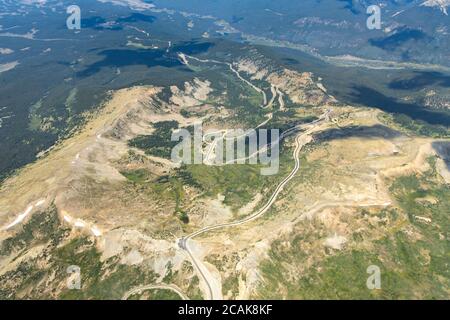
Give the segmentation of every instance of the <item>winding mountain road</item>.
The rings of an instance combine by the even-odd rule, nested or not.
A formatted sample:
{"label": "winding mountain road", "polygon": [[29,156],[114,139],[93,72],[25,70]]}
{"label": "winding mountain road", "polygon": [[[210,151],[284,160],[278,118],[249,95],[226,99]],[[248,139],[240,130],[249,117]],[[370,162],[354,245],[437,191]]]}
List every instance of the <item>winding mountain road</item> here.
{"label": "winding mountain road", "polygon": [[159,284],[157,285],[152,285],[140,286],[132,289],[128,291],[123,295],[122,300],[127,300],[133,295],[142,293],[143,291],[160,289],[158,290],[169,290],[174,292],[178,294],[182,299],[183,300],[189,300],[189,299],[181,290],[181,289],[174,285]]}
{"label": "winding mountain road", "polygon": [[[178,244],[180,248],[186,251],[190,257],[194,265],[204,281],[208,291],[208,298],[214,300],[218,300],[222,298],[222,294],[219,286],[214,284],[216,281],[209,272],[207,268],[202,261],[196,258],[189,245],[189,240],[209,232],[231,227],[237,226],[256,220],[267,212],[275,202],[284,188],[294,177],[300,169],[300,162],[299,157],[301,149],[312,140],[310,133],[315,129],[318,124],[324,120],[324,115],[321,119],[317,120],[309,124],[310,129],[300,134],[298,134],[295,140],[295,148],[293,154],[293,158],[295,162],[293,170],[283,180],[277,187],[269,199],[263,207],[251,215],[243,219],[237,221],[226,223],[205,227],[179,240]],[[294,127],[289,133],[295,132]],[[284,134],[287,135],[288,131]]]}
{"label": "winding mountain road", "polygon": [[[194,266],[201,277],[206,288],[208,299],[213,300],[219,300],[223,299],[220,281],[213,276],[206,266],[201,260],[196,258],[190,245],[189,241],[203,234],[221,229],[233,227],[248,223],[257,219],[266,213],[273,205],[284,188],[295,176],[300,168],[300,161],[299,157],[301,149],[312,140],[310,133],[322,122],[328,119],[331,110],[327,110],[320,118],[310,123],[296,126],[282,133],[277,142],[278,144],[284,138],[292,134],[301,129],[310,128],[305,131],[297,135],[295,141],[295,148],[293,153],[293,157],[295,164],[291,172],[278,185],[264,206],[254,213],[240,220],[232,222],[219,224],[205,227],[189,235],[178,240],[178,246],[182,249],[187,252]],[[180,54],[181,59],[188,64],[186,57],[201,62],[209,62],[223,64],[227,64],[232,71],[243,81],[251,86],[257,91],[263,94],[264,102],[263,109],[272,104],[276,96],[274,94],[271,100],[267,104],[267,97],[264,91],[257,87],[241,76],[238,71],[234,69],[231,63],[226,63],[214,60],[203,60],[188,55]],[[280,110],[284,109],[283,93],[277,88],[272,88],[272,93],[274,90],[279,97]],[[208,150],[208,158],[214,148],[214,146]],[[228,131],[224,130],[223,137],[226,137]]]}

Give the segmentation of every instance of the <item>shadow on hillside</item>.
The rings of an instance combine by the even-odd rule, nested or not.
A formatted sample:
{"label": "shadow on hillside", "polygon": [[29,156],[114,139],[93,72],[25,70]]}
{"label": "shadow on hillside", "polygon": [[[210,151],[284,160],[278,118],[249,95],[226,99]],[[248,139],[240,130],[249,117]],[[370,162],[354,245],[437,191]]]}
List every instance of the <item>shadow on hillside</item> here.
{"label": "shadow on hillside", "polygon": [[439,157],[443,159],[446,164],[448,169],[450,170],[450,141],[437,141],[432,143],[432,146],[439,156]]}
{"label": "shadow on hillside", "polygon": [[373,126],[353,126],[341,128],[334,128],[323,131],[316,134],[314,138],[317,142],[321,142],[339,139],[343,139],[355,137],[361,138],[372,139],[378,138],[391,139],[401,136],[401,133],[383,125],[375,125]]}

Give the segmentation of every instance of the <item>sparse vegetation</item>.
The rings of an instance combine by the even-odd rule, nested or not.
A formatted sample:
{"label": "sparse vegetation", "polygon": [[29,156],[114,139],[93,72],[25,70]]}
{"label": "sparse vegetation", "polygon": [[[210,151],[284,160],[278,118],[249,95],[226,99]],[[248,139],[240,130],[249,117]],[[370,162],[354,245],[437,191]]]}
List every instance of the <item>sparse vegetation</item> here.
{"label": "sparse vegetation", "polygon": [[148,290],[143,292],[143,293],[133,295],[127,300],[181,300],[180,296],[176,293],[170,290],[164,289],[151,289],[153,290]]}
{"label": "sparse vegetation", "polygon": [[122,171],[121,174],[123,175],[129,180],[135,183],[143,183],[148,181],[151,176],[151,175],[147,170],[143,169],[136,169],[138,170],[126,171]]}
{"label": "sparse vegetation", "polygon": [[384,114],[382,119],[388,122],[392,122],[399,126],[405,131],[412,134],[417,135],[436,138],[450,138],[450,129],[441,125],[433,125],[426,122],[422,120],[415,120],[408,116],[403,114],[396,114],[390,115]]}
{"label": "sparse vegetation", "polygon": [[[403,216],[408,218],[404,223],[396,210],[381,210],[378,216],[382,219],[380,225],[385,227],[385,236],[372,242],[371,250],[356,247],[340,252],[328,252],[323,260],[317,262],[306,270],[299,272],[299,276],[292,274],[287,265],[305,265],[307,257],[300,248],[303,241],[307,241],[308,235],[296,236],[291,240],[291,250],[287,250],[278,242],[273,245],[270,255],[270,259],[262,264],[262,270],[265,281],[260,290],[260,297],[265,298],[314,299],[408,299],[412,298],[431,299],[448,299],[448,288],[450,283],[449,262],[450,243],[446,238],[446,230],[450,230],[450,219],[448,215],[450,211],[450,189],[447,185],[440,183],[433,165],[433,160],[429,159],[432,169],[421,176],[411,175],[398,178],[392,184],[390,190],[397,199]],[[370,264],[381,267],[382,281],[382,290],[370,290],[366,288],[367,268]],[[363,234],[354,232],[354,239],[359,243],[367,241]],[[436,200],[432,202],[416,201],[428,197]],[[363,216],[368,215],[367,211],[361,210]],[[430,220],[418,219],[417,216],[423,217]],[[390,222],[386,225],[386,216]]]}

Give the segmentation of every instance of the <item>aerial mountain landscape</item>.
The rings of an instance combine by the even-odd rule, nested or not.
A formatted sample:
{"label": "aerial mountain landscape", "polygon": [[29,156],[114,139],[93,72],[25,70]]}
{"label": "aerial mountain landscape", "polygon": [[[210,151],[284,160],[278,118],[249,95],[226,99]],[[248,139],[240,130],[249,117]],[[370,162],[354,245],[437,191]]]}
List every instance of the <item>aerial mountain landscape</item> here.
{"label": "aerial mountain landscape", "polygon": [[[183,0],[0,0],[0,257],[0,300],[197,300],[450,299],[450,0],[303,0]],[[374,5],[380,10],[380,28],[369,28],[370,7]]]}

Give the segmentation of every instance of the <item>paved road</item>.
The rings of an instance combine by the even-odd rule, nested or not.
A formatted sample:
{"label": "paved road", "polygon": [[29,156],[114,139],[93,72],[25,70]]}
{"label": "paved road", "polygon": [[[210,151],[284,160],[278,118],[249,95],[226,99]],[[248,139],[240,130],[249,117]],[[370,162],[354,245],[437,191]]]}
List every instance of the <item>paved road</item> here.
{"label": "paved road", "polygon": [[[271,207],[277,199],[279,195],[286,185],[297,173],[300,168],[299,154],[303,146],[310,142],[310,133],[316,126],[318,124],[328,117],[329,109],[321,118],[309,124],[310,128],[305,132],[298,134],[295,141],[295,149],[293,153],[293,157],[295,162],[295,166],[288,176],[279,184],[266,204],[259,210],[253,214],[243,219],[238,221],[210,226],[203,228],[179,240],[179,246],[188,253],[194,265],[204,281],[208,290],[208,298],[214,300],[221,299],[222,295],[219,287],[211,285],[215,280],[210,274],[204,263],[194,256],[190,247],[189,246],[189,241],[195,237],[215,230],[237,226],[253,221],[266,213]],[[296,131],[299,128],[293,128],[284,133],[283,137]]]}
{"label": "paved road", "polygon": [[134,295],[135,294],[139,294],[143,292],[143,291],[159,289],[162,290],[169,290],[174,292],[178,294],[182,299],[183,300],[189,300],[189,299],[181,290],[181,289],[174,285],[158,284],[160,285],[154,285],[140,286],[132,289],[125,293],[123,297],[122,296],[122,300],[128,300],[130,296]]}
{"label": "paved road", "polygon": [[[231,63],[224,62],[215,60],[205,59],[201,59],[188,55],[179,52],[179,56],[183,63],[189,65],[188,58],[199,62],[206,63],[213,63],[218,64],[227,65],[229,68],[237,77],[263,96],[263,105],[261,105],[261,108],[265,109],[271,106],[276,98],[276,94],[280,93],[281,95],[279,99],[283,100],[282,94],[280,90],[275,90],[273,85],[271,89],[273,94],[271,101],[267,102],[267,96],[264,90],[259,88],[249,81],[242,77],[240,73],[235,69]],[[217,145],[218,139],[214,139],[211,144],[207,149],[204,163],[207,165],[213,165],[215,158],[212,158],[213,153]],[[239,138],[239,136],[226,137],[229,130],[225,129],[214,132],[206,133],[205,138],[211,135],[215,135],[221,132],[222,136],[221,139],[229,140],[229,139],[233,140]],[[263,126],[269,122],[273,117],[273,113],[269,113],[266,120],[265,120],[254,129],[257,129]],[[244,136],[248,134],[248,131],[242,135]],[[281,103],[284,105],[284,102]]]}
{"label": "paved road", "polygon": [[303,146],[309,142],[306,138],[310,132],[308,130],[306,133],[300,134],[296,137],[296,144],[293,156],[295,162],[295,166],[291,172],[278,186],[272,195],[269,200],[260,210],[253,214],[248,217],[238,221],[227,223],[206,227],[197,231],[186,237],[184,242],[186,245],[188,240],[210,231],[227,227],[236,226],[249,222],[256,219],[268,211],[273,204],[276,200],[278,196],[288,182],[295,176],[299,169],[300,165],[299,154]]}
{"label": "paved road", "polygon": [[[293,158],[295,162],[295,166],[289,175],[279,184],[266,204],[259,210],[253,214],[241,220],[233,222],[220,224],[206,227],[199,230],[179,240],[178,244],[180,248],[186,251],[190,257],[192,262],[206,285],[208,292],[208,299],[213,300],[217,300],[222,299],[222,294],[220,285],[216,285],[216,281],[202,261],[196,258],[193,254],[188,242],[195,237],[215,230],[237,226],[253,221],[266,213],[271,207],[277,199],[279,195],[286,185],[297,173],[300,168],[299,154],[303,146],[310,142],[310,137],[309,135],[314,128],[323,121],[328,119],[331,110],[327,110],[320,118],[308,124],[299,125],[286,131],[282,134],[277,142],[278,143],[285,137],[294,133],[300,129],[311,127],[305,132],[297,135],[295,142],[295,149],[293,153]],[[186,57],[202,62],[210,62],[223,64],[227,64],[234,73],[242,80],[254,88],[257,92],[262,92],[264,99],[264,105],[268,104],[265,92],[258,88],[248,81],[240,76],[239,72],[230,64],[214,60],[203,60],[190,56]],[[284,109],[283,94],[276,87],[275,89],[279,96],[280,104],[280,109]],[[184,60],[187,55],[183,55]]]}
{"label": "paved road", "polygon": [[210,59],[200,59],[196,57],[181,53],[179,55],[181,59],[184,63],[188,64],[188,60],[185,58],[187,58],[198,61],[198,62],[207,63],[213,63],[218,64],[227,65],[232,72],[236,74],[237,77],[248,85],[252,87],[252,88],[263,96],[263,104],[261,107],[265,108],[268,105],[267,100],[267,96],[264,90],[263,90],[259,88],[249,81],[241,76],[241,74],[235,69],[231,63],[216,60]]}

